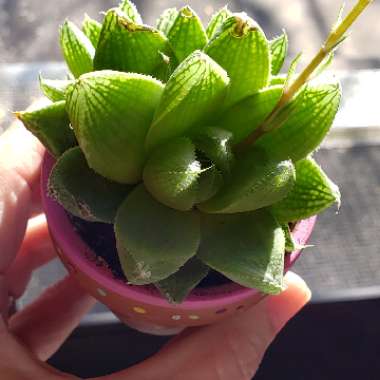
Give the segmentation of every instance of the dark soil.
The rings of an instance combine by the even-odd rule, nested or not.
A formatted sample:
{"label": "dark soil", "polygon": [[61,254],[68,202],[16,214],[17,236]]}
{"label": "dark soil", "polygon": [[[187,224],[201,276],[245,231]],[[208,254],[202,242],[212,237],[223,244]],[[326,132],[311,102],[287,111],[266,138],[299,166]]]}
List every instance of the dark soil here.
{"label": "dark soil", "polygon": [[[117,253],[115,236],[114,234],[113,225],[104,223],[94,222],[89,222],[75,216],[68,214],[75,229],[83,240],[97,256],[99,265],[105,265],[111,270],[115,278],[124,281],[128,281],[124,274]],[[198,286],[203,288],[225,284],[231,281],[230,280],[218,272],[210,270],[209,274],[202,280]]]}

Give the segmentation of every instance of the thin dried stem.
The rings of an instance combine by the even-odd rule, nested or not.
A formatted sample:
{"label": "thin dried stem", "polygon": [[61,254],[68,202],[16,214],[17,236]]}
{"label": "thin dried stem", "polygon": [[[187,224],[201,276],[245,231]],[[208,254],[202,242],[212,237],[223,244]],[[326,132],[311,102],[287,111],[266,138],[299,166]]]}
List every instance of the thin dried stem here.
{"label": "thin dried stem", "polygon": [[308,82],[314,72],[328,55],[342,42],[345,37],[345,33],[356,20],[369,4],[375,0],[358,0],[357,4],[356,4],[345,18],[333,28],[319,51],[306,67],[298,76],[290,86],[285,88],[279,101],[271,113],[258,128],[253,131],[244,141],[236,145],[235,150],[240,152],[245,150],[264,134],[276,128],[280,127],[283,123],[273,123],[280,112],[289,102],[302,86]]}

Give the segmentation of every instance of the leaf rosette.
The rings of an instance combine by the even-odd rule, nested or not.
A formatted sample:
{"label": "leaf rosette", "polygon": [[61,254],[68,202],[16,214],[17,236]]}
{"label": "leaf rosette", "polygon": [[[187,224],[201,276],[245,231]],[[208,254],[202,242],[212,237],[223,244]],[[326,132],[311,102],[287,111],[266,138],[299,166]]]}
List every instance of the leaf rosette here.
{"label": "leaf rosette", "polygon": [[283,290],[284,259],[286,252],[302,248],[292,239],[292,223],[319,213],[340,200],[339,188],[331,181],[311,156],[321,143],[330,129],[340,104],[341,92],[339,83],[320,79],[318,83],[308,80],[322,72],[333,59],[332,50],[342,41],[343,33],[363,9],[358,6],[334,29],[320,53],[298,76],[296,70],[300,55],[293,60],[287,73],[281,72],[289,48],[286,32],[269,41],[257,22],[244,13],[234,13],[225,7],[216,12],[206,26],[189,6],[168,9],[159,18],[155,27],[146,25],[132,1],[123,0],[119,6],[106,11],[100,21],[85,16],[81,30],[70,21],[64,22],[60,32],[61,49],[70,72],[67,78],[47,79],[40,76],[40,87],[47,99],[44,104],[15,114],[28,129],[35,134],[57,160],[49,179],[49,194],[70,213],[87,221],[113,224],[119,261],[129,283],[137,285],[154,284],[169,302],[179,303],[210,273],[216,271],[232,281],[268,294],[277,294]]}

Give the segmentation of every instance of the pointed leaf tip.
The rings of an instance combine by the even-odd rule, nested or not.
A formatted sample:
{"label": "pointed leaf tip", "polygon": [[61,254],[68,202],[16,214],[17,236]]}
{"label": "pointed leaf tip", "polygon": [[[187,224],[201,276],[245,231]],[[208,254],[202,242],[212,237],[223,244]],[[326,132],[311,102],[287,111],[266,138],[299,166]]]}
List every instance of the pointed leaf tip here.
{"label": "pointed leaf tip", "polygon": [[304,245],[300,244],[295,240],[289,227],[289,224],[285,223],[281,225],[284,233],[285,239],[285,251],[289,253],[306,248],[311,247],[310,245]]}
{"label": "pointed leaf tip", "polygon": [[340,202],[340,194],[339,189],[327,176],[315,161],[311,158],[306,158],[296,163],[296,181],[294,187],[285,198],[271,207],[272,212],[278,221],[282,223],[294,222],[299,220],[308,218],[321,212],[336,202],[339,208]]}
{"label": "pointed leaf tip", "polygon": [[156,25],[157,29],[167,36],[177,17],[179,12],[176,8],[169,8],[164,11],[157,21]]}
{"label": "pointed leaf tip", "polygon": [[277,75],[280,71],[284,63],[288,50],[288,38],[285,29],[282,35],[279,36],[270,41],[271,61],[271,71],[272,75]]}
{"label": "pointed leaf tip", "polygon": [[61,49],[66,62],[71,72],[76,78],[85,73],[93,71],[93,58],[95,54],[95,50],[90,40],[86,36],[75,24],[68,20],[62,25],[60,32],[60,39]]}
{"label": "pointed leaf tip", "polygon": [[124,12],[129,19],[137,24],[142,24],[143,22],[140,14],[139,13],[135,4],[129,0],[122,0],[120,4],[119,3],[119,8]]}
{"label": "pointed leaf tip", "polygon": [[167,278],[154,284],[170,303],[178,304],[184,301],[187,296],[199,283],[202,279],[206,277],[209,271],[208,266],[202,263],[197,257],[193,257],[182,267],[175,273]]}
{"label": "pointed leaf tip", "polygon": [[25,111],[15,113],[17,118],[23,122],[24,126],[38,138],[45,147],[53,156],[58,157],[68,149],[78,144],[77,143],[74,133],[70,127],[70,121],[66,111],[66,105],[65,101],[60,101],[52,103],[50,101],[46,101],[36,107],[30,108]]}
{"label": "pointed leaf tip", "polygon": [[251,211],[268,206],[277,202],[286,196],[294,185],[295,177],[295,170],[292,162],[288,160],[279,162],[273,161],[266,156],[264,152],[253,150],[248,152],[242,157],[239,158],[238,165],[235,166],[228,180],[213,198],[196,206],[202,211],[208,213],[224,213],[228,214]]}
{"label": "pointed leaf tip", "polygon": [[204,127],[198,134],[194,135],[192,139],[197,149],[201,151],[217,168],[227,176],[230,174],[235,162],[235,158],[232,150],[232,146],[231,142],[233,137],[232,133],[225,129],[214,127]]}
{"label": "pointed leaf tip", "polygon": [[233,14],[229,11],[227,6],[225,6],[212,16],[212,17],[207,27],[206,31],[207,35],[210,40],[218,33],[223,24],[226,19],[232,15]]}
{"label": "pointed leaf tip", "polygon": [[39,75],[39,81],[40,87],[45,96],[49,99],[54,102],[65,100],[67,88],[75,82],[72,80],[54,80],[46,79],[42,77],[41,72]]}
{"label": "pointed leaf tip", "polygon": [[264,87],[269,83],[270,73],[270,56],[269,45],[264,33],[257,23],[244,14],[234,14],[225,20],[220,28],[218,33],[211,39],[204,49],[206,53],[226,70],[229,76],[231,81],[225,101],[225,108],[229,107],[245,97],[253,94]]}
{"label": "pointed leaf tip", "polygon": [[82,23],[82,30],[84,33],[89,39],[94,47],[96,48],[99,38],[102,26],[99,22],[93,19],[86,14],[85,13],[84,19]]}
{"label": "pointed leaf tip", "polygon": [[190,139],[182,137],[173,140],[156,148],[149,158],[145,166],[143,174],[144,183],[147,189],[157,200],[166,205],[175,209],[184,211],[189,210],[193,207],[197,199],[198,186],[197,181],[202,171],[200,163],[196,160],[195,148]]}
{"label": "pointed leaf tip", "polygon": [[106,13],[99,39],[94,60],[94,66],[95,70],[100,70],[109,69],[127,72],[133,72],[152,75],[158,71],[162,65],[169,66],[162,58],[162,53],[170,57],[172,54],[167,38],[159,31],[146,25],[139,24],[132,20],[117,8],[113,8]]}
{"label": "pointed leaf tip", "polygon": [[201,51],[196,51],[189,56],[179,65],[170,78],[166,85],[159,104],[156,110],[153,122],[148,134],[146,142],[148,152],[153,148],[175,137],[184,136],[197,133],[197,128],[201,128],[202,123],[214,113],[223,101],[229,81],[227,74],[222,68],[209,57]]}
{"label": "pointed leaf tip", "polygon": [[182,62],[189,54],[196,50],[203,49],[207,42],[207,36],[200,19],[196,13],[188,6],[186,6],[179,10],[178,14],[167,33],[168,38],[178,62]]}

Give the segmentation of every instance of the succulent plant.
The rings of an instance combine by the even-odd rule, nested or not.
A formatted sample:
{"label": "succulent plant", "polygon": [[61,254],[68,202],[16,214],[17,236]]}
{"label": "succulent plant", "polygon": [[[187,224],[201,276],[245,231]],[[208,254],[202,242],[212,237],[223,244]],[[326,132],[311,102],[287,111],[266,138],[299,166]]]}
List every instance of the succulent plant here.
{"label": "succulent plant", "polygon": [[299,57],[292,62],[287,73],[279,75],[287,54],[288,39],[285,33],[269,41],[260,26],[245,13],[233,13],[226,6],[214,15],[206,28],[190,6],[165,10],[154,28],[144,24],[135,6],[129,0],[124,0],[120,5],[107,11],[101,24],[86,15],[81,29],[68,20],[61,26],[60,41],[63,54],[71,73],[67,80],[48,80],[40,77],[41,89],[50,102],[36,109],[30,109],[16,114],[57,159],[49,180],[48,191],[67,211],[85,220],[114,224],[119,259],[128,282],[137,285],[154,284],[170,302],[180,302],[213,269],[239,284],[272,294],[279,293],[283,288],[284,254],[298,247],[291,239],[290,224],[319,213],[340,200],[339,188],[328,178],[312,157],[331,127],[340,103],[341,90],[338,82],[317,77],[332,59],[332,52],[343,39],[347,29],[370,1],[360,1],[343,21],[338,21],[316,58],[298,75],[294,75]]}

